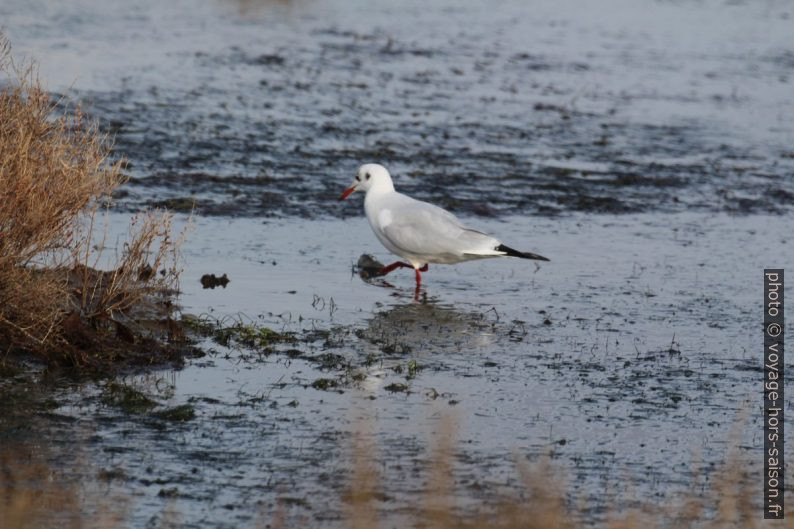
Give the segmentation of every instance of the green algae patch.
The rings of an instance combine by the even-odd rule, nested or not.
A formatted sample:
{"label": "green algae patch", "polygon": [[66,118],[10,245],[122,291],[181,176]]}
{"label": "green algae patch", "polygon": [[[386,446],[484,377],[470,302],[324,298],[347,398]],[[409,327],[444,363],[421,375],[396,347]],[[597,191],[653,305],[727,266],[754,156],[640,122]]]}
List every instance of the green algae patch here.
{"label": "green algae patch", "polygon": [[216,343],[225,347],[241,347],[255,351],[270,353],[275,351],[274,346],[278,344],[289,343],[297,343],[298,339],[293,332],[279,332],[262,325],[240,321],[235,321],[230,324],[223,320],[216,320],[211,318],[190,316],[183,316],[182,322],[184,326],[199,335],[210,338]]}
{"label": "green algae patch", "polygon": [[177,406],[164,409],[153,413],[154,416],[164,421],[179,422],[186,422],[194,419],[196,416],[195,408],[190,404],[184,404]]}
{"label": "green algae patch", "polygon": [[314,381],[311,385],[314,389],[325,391],[336,388],[339,384],[336,380],[327,378],[319,378]]}
{"label": "green algae patch", "polygon": [[128,414],[139,414],[147,412],[156,407],[157,403],[151,398],[139,390],[129,385],[112,381],[104,386],[101,402],[106,405],[115,407]]}

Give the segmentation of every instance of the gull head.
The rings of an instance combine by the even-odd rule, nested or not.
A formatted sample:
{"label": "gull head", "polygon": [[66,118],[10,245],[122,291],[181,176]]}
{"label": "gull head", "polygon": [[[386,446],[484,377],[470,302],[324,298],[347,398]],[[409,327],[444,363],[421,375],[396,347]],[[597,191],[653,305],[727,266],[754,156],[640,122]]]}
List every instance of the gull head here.
{"label": "gull head", "polygon": [[392,191],[394,189],[391,177],[387,169],[379,164],[370,163],[362,165],[358,170],[351,186],[343,192],[339,200],[343,200],[356,191],[362,191],[366,193],[371,191],[375,192]]}

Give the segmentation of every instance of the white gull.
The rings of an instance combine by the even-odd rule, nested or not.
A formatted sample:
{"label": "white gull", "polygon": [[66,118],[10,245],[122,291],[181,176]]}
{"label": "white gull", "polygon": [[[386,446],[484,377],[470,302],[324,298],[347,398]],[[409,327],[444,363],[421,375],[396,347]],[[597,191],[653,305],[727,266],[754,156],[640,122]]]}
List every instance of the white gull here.
{"label": "white gull", "polygon": [[381,269],[378,275],[384,275],[399,267],[414,268],[417,290],[421,283],[421,271],[428,271],[428,263],[451,264],[477,259],[500,257],[515,257],[545,261],[550,259],[534,253],[518,251],[506,246],[499,240],[479,231],[468,228],[450,212],[429,203],[417,200],[395,191],[391,177],[386,168],[378,164],[365,164],[360,167],[351,186],[340,196],[341,201],[357,190],[366,192],[364,203],[366,216],[376,237],[390,251],[409,262],[396,262]]}

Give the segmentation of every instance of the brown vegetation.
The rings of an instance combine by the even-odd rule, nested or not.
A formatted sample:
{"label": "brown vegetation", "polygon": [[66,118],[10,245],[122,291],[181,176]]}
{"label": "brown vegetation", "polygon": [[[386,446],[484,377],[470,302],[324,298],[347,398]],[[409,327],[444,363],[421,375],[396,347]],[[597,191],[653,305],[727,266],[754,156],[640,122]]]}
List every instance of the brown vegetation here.
{"label": "brown vegetation", "polygon": [[102,258],[103,240],[97,240],[97,225],[101,208],[109,203],[112,192],[124,182],[120,162],[110,163],[111,143],[94,122],[87,119],[78,108],[53,101],[39,83],[34,66],[16,64],[11,57],[8,42],[0,34],[0,301],[0,360],[11,351],[31,352],[49,360],[64,360],[80,366],[97,361],[123,339],[133,342],[140,333],[129,329],[131,313],[154,294],[174,287],[178,272],[170,258],[175,257],[176,245],[170,234],[170,218],[166,215],[147,214],[133,220],[128,239],[110,272],[100,272],[95,268]]}
{"label": "brown vegetation", "polygon": [[[393,513],[388,479],[384,479],[370,432],[362,429],[354,435],[350,490],[342,499],[347,506],[341,526],[350,528],[409,527],[428,529],[575,529],[589,527],[608,529],[731,529],[794,528],[794,512],[789,511],[784,521],[764,521],[760,507],[760,474],[749,470],[752,463],[735,452],[730,453],[721,468],[698,478],[689,491],[665,498],[638,499],[639,507],[627,510],[620,505],[609,505],[605,519],[594,520],[592,505],[576,500],[560,479],[564,473],[547,458],[533,465],[517,461],[516,468],[521,484],[517,489],[505,492],[501,500],[475,502],[468,500],[465,507],[457,504],[454,474],[455,439],[448,428],[437,437],[435,449],[429,465],[427,487],[410,509]],[[68,457],[76,466],[64,472],[50,466],[39,448],[5,446],[0,452],[0,519],[4,528],[15,529],[58,526],[105,529],[127,527],[135,506],[131,498],[110,484],[114,477],[124,476],[124,468],[96,472],[83,458]],[[290,506],[284,502],[273,512],[263,512],[259,522],[251,525],[260,528],[313,527],[311,519],[304,513],[294,520],[289,514]],[[178,527],[179,513],[171,502],[164,502],[159,527]],[[92,476],[88,481],[78,482],[68,474]]]}
{"label": "brown vegetation", "polygon": [[[531,465],[516,456],[516,469],[522,486],[512,491],[506,491],[501,500],[471,504],[466,507],[457,506],[454,473],[455,444],[454,425],[447,420],[436,440],[436,445],[430,464],[428,486],[409,514],[401,517],[399,525],[395,525],[388,512],[388,484],[381,472],[370,436],[359,431],[354,438],[353,453],[353,477],[350,490],[345,499],[348,506],[347,527],[373,529],[398,526],[428,529],[576,529],[586,527],[600,527],[606,529],[682,529],[687,528],[720,529],[794,528],[794,511],[787,512],[785,521],[763,520],[760,465],[755,466],[736,450],[729,450],[723,465],[707,475],[699,476],[689,490],[664,498],[638,499],[639,507],[628,509],[620,505],[608,505],[605,520],[593,521],[594,506],[584,501],[577,501],[565,486],[564,473],[547,458]],[[737,432],[732,432],[730,438],[738,438]]]}
{"label": "brown vegetation", "polygon": [[[91,528],[108,529],[120,527],[127,516],[127,498],[122,495],[108,496],[100,480],[92,484],[79,484],[72,481],[64,474],[54,469],[36,449],[15,446],[5,448],[0,455],[0,518],[2,527],[10,529],[37,529],[47,527],[63,527],[73,529]],[[98,502],[96,498],[105,498]]]}

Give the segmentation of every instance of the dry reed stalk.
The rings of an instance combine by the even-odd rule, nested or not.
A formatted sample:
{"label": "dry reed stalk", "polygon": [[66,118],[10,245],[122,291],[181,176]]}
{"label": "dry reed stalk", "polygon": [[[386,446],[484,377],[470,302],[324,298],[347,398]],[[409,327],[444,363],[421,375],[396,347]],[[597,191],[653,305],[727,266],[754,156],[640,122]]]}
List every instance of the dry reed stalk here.
{"label": "dry reed stalk", "polygon": [[377,527],[377,514],[375,503],[377,497],[379,474],[374,465],[375,449],[372,442],[373,434],[367,423],[361,423],[354,433],[353,445],[353,463],[352,486],[343,498],[347,507],[347,512],[350,529],[371,529]]}
{"label": "dry reed stalk", "polygon": [[[110,272],[98,272],[93,266],[100,258],[94,242],[98,211],[109,203],[113,191],[125,181],[120,162],[110,163],[111,142],[81,110],[52,100],[39,82],[35,65],[18,65],[12,60],[8,41],[0,34],[0,301],[0,353],[16,349],[37,353],[51,360],[65,356],[77,364],[84,360],[84,349],[91,349],[94,344],[85,329],[75,332],[77,322],[97,331],[104,322],[122,323],[117,318],[156,293],[174,288],[179,274],[175,262],[178,242],[171,237],[171,216],[149,213],[135,218],[117,263]],[[83,339],[75,341],[74,336],[79,334]]]}
{"label": "dry reed stalk", "polygon": [[[602,522],[588,522],[588,505],[569,502],[565,482],[560,480],[561,473],[547,457],[531,466],[516,456],[516,465],[523,487],[490,504],[481,503],[473,508],[461,509],[454,504],[455,492],[453,466],[455,440],[453,420],[446,418],[436,438],[436,446],[430,463],[428,488],[420,500],[425,507],[413,510],[413,519],[400,525],[406,527],[442,529],[571,529],[587,527],[600,527],[604,529],[631,529],[680,528],[727,529],[794,528],[794,512],[788,512],[784,521],[765,521],[756,501],[760,493],[758,489],[760,476],[750,475],[752,461],[741,457],[737,449],[729,449],[724,464],[710,475],[698,477],[689,494],[667,498],[659,505],[655,499],[643,500],[639,508],[621,511],[621,505],[607,506],[612,513]],[[369,529],[393,526],[388,517],[378,517],[374,503],[378,497],[375,486],[387,493],[388,489],[377,469],[372,445],[363,441],[361,433],[355,435],[352,454],[353,476],[349,491],[345,497],[348,526],[354,529],[365,526]],[[738,433],[729,434],[733,448],[739,444]],[[737,425],[743,424],[740,416]]]}
{"label": "dry reed stalk", "polygon": [[[95,528],[114,529],[121,526],[127,516],[128,498],[118,494],[108,495],[106,490],[96,484],[82,486],[68,479],[47,462],[45,454],[20,446],[5,446],[0,454],[0,526],[6,529],[39,529],[45,527],[61,527],[71,529]],[[87,466],[78,453],[77,459],[71,453],[71,459],[85,471]]]}

